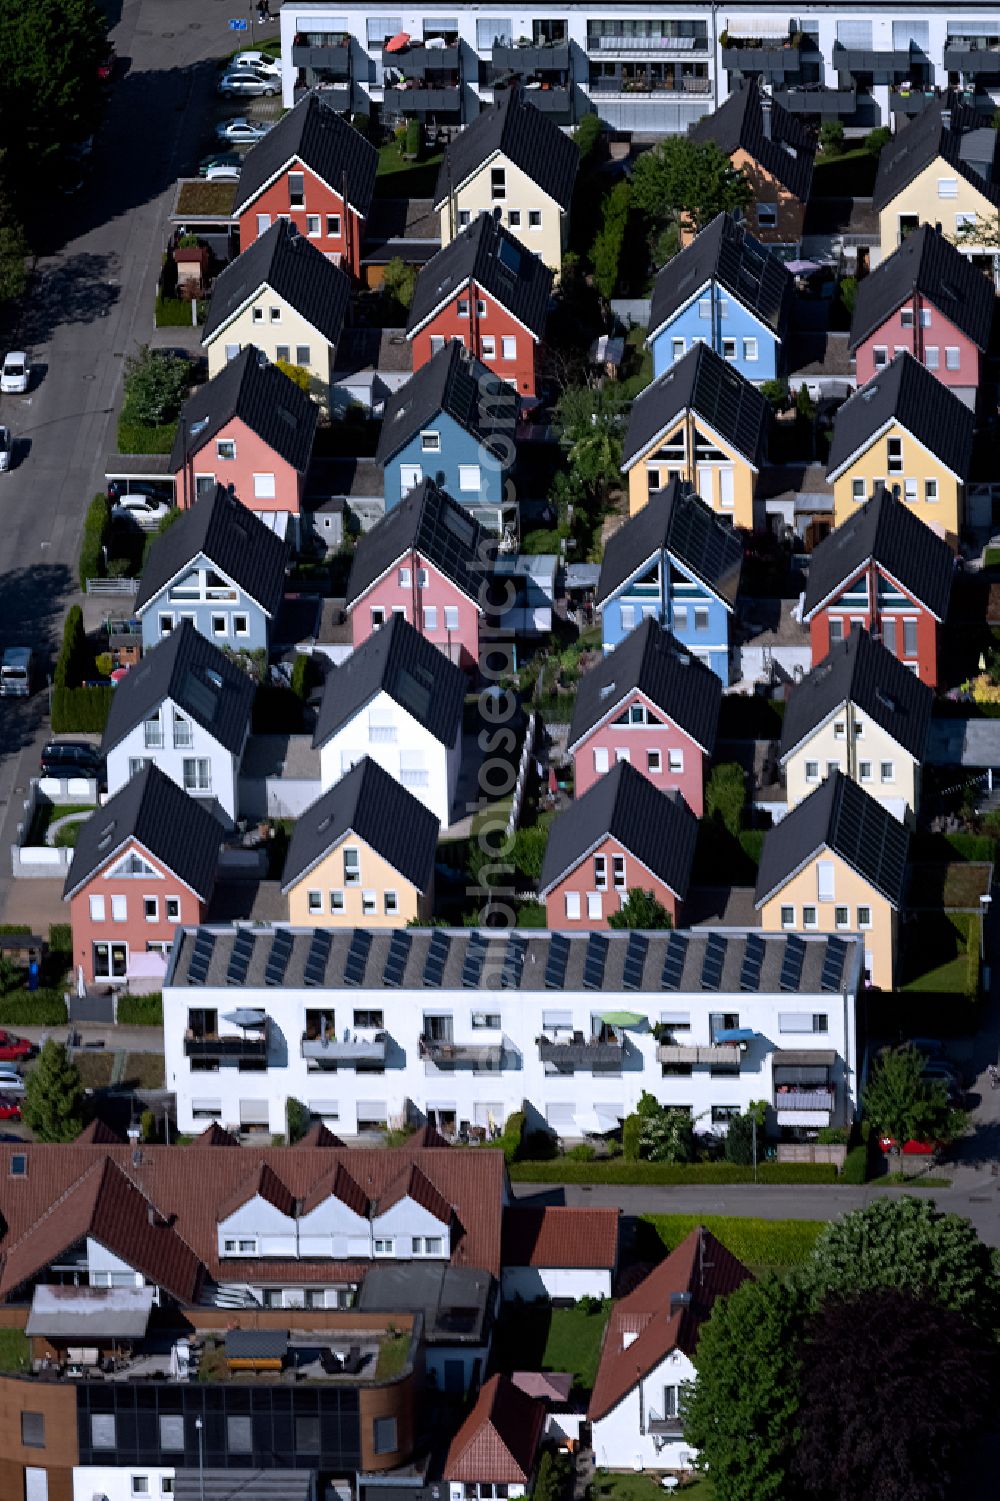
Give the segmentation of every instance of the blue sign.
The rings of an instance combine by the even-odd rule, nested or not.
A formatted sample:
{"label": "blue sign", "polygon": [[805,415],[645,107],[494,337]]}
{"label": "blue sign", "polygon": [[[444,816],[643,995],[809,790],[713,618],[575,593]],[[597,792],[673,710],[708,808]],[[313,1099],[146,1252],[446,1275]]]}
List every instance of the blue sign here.
{"label": "blue sign", "polygon": [[228,20],[228,29],[235,32],[244,32],[248,30],[248,22],[246,19],[238,18]]}

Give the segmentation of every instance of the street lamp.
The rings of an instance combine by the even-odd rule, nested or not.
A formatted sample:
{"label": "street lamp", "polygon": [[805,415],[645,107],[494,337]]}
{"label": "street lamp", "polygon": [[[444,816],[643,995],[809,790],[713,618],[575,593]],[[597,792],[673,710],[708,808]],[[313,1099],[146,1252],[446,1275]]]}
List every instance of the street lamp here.
{"label": "street lamp", "polygon": [[195,1423],[198,1439],[199,1471],[199,1481],[200,1501],[205,1501],[204,1470],[203,1427],[203,1421],[201,1416],[196,1416]]}

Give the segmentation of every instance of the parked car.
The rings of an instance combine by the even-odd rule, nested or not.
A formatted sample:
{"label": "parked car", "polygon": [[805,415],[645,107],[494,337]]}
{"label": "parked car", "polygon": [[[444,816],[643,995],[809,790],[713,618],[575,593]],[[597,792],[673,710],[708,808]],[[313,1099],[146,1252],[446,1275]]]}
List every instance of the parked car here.
{"label": "parked car", "polygon": [[218,85],[218,92],[225,97],[241,96],[248,97],[274,96],[279,92],[280,84],[276,79],[267,77],[249,68],[231,70],[223,76]]}
{"label": "parked car", "polygon": [[17,1061],[29,1058],[34,1050],[33,1046],[27,1039],[21,1038],[0,1028],[0,1062],[8,1062]]}
{"label": "parked car", "polygon": [[206,181],[227,181],[238,182],[241,174],[241,168],[230,166],[218,166],[208,168],[203,175]]}
{"label": "parked car", "polygon": [[217,137],[238,144],[254,145],[267,134],[271,127],[269,124],[256,124],[243,117],[239,117],[220,123],[216,130]]}
{"label": "parked car", "polygon": [[14,394],[22,394],[27,392],[30,378],[30,368],[27,355],[23,352],[10,352],[5,356],[0,374],[0,392]]}
{"label": "parked car", "polygon": [[21,1106],[14,1098],[0,1096],[0,1120],[19,1120],[21,1117]]}
{"label": "parked car", "polygon": [[111,513],[111,520],[129,522],[137,525],[144,530],[155,531],[172,509],[168,503],[152,495],[132,493],[121,497],[113,507]]}
{"label": "parked car", "polygon": [[199,166],[199,175],[205,177],[212,168],[223,167],[234,167],[238,170],[241,166],[243,159],[238,152],[230,152],[214,153],[203,158]]}
{"label": "parked car", "polygon": [[76,776],[99,777],[102,770],[102,761],[97,747],[87,742],[79,741],[54,741],[46,744],[41,754],[40,773],[42,777],[55,777]]}
{"label": "parked car", "polygon": [[106,44],[105,49],[97,64],[97,77],[102,82],[108,82],[112,80],[115,68],[116,58],[115,43],[109,40]]}
{"label": "parked car", "polygon": [[26,1087],[24,1078],[13,1068],[0,1068],[0,1095],[19,1096],[24,1094]]}
{"label": "parked car", "polygon": [[31,647],[16,646],[5,648],[0,665],[0,697],[28,697],[32,691],[34,676],[34,656]]}
{"label": "parked car", "polygon": [[0,424],[0,473],[11,469],[13,448],[13,439],[9,428]]}
{"label": "parked car", "polygon": [[247,50],[233,56],[227,65],[227,70],[250,68],[259,73],[275,78],[280,79],[281,73],[281,60],[259,50]]}

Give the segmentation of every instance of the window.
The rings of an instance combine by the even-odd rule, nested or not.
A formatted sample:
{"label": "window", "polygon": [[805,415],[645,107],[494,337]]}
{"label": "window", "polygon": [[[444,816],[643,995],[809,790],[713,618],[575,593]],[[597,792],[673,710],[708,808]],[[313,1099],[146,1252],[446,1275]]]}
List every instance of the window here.
{"label": "window", "polygon": [[318,1416],[298,1416],[295,1420],[295,1443],[297,1451],[304,1453],[320,1453],[320,1420]]}
{"label": "window", "polygon": [[607,890],[607,857],[604,855],[596,855],[594,858],[594,877],[595,885],[598,891],[603,891]]}
{"label": "window", "polygon": [[866,782],[871,780],[872,776],[872,763],[868,760],[862,760],[859,764],[859,775],[861,782]]}
{"label": "window", "polygon": [[459,627],[459,612],[457,606],[444,606],[444,624],[447,631],[456,631]]}
{"label": "window", "polygon": [[615,757],[616,763],[621,762],[631,762],[631,751],[626,747],[616,747],[615,752]]}
{"label": "window", "polygon": [[249,617],[245,614],[237,614],[233,616],[233,627],[235,635],[240,636],[249,636]]}
{"label": "window", "polygon": [[311,214],[306,216],[306,232],[308,237],[319,237],[321,233],[321,219],[319,215],[313,215]]}
{"label": "window", "polygon": [[657,750],[649,750],[647,753],[647,771],[651,774],[659,774],[662,769],[661,751]]}
{"label": "window", "polygon": [[247,1416],[239,1416],[233,1415],[227,1417],[227,1449],[230,1454],[252,1454],[252,1437],[251,1418]]}
{"label": "window", "polygon": [[459,228],[468,227],[471,221],[470,210],[459,210],[458,215],[458,224]]}
{"label": "window", "polygon": [[437,630],[437,606],[425,606],[423,609],[423,625],[425,630]]}
{"label": "window", "polygon": [[429,577],[428,569],[423,568],[418,568],[417,573],[417,581],[418,587],[422,589],[428,587]]}
{"label": "window", "polygon": [[756,337],[747,337],[743,339],[743,359],[748,362],[755,362],[758,358],[758,341]]}
{"label": "window", "polygon": [[803,927],[807,929],[813,929],[817,927],[817,910],[815,906],[809,905],[803,906]]}
{"label": "window", "polygon": [[625,856],[615,854],[612,859],[613,873],[613,881],[615,889],[619,891],[624,891],[626,884],[626,879]]}
{"label": "window", "polygon": [[184,1451],[184,1420],[182,1415],[161,1415],[159,1419],[159,1437],[161,1450],[170,1451]]}
{"label": "window", "polygon": [[484,360],[496,358],[496,341],[494,335],[482,336],[481,343],[481,355]]}
{"label": "window", "polygon": [[396,1417],[376,1417],[373,1421],[373,1449],[375,1454],[390,1454],[395,1452],[397,1448],[397,1430]]}
{"label": "window", "polygon": [[852,480],[852,499],[856,502],[864,502],[865,498],[865,480],[856,478]]}
{"label": "window", "polygon": [[883,784],[894,782],[894,763],[891,761],[882,761],[880,764],[880,779]]}
{"label": "window", "polygon": [[848,928],[849,923],[849,908],[846,906],[836,906],[835,911],[835,924],[838,929]]}
{"label": "window", "polygon": [[371,890],[365,890],[362,894],[362,909],[363,915],[370,916],[374,915],[377,910],[377,897],[375,892]]}
{"label": "window", "polygon": [[819,763],[815,760],[807,760],[805,763],[805,779],[810,782],[819,780]]}
{"label": "window", "polygon": [[338,238],[341,233],[341,216],[338,214],[327,214],[326,219],[326,233],[328,237]]}
{"label": "window", "polygon": [[117,1447],[116,1434],[116,1422],[114,1414],[91,1413],[91,1446],[96,1449],[112,1450]]}
{"label": "window", "polygon": [[671,347],[672,361],[677,362],[684,356],[686,347],[686,341],[684,337],[675,337],[671,339]]}
{"label": "window", "polygon": [[167,921],[176,923],[181,921],[181,907],[180,898],[175,896],[170,896],[165,898],[165,914]]}
{"label": "window", "polygon": [[443,1255],[443,1237],[413,1237],[413,1251],[415,1255],[438,1256]]}
{"label": "window", "polygon": [[264,319],[264,310],[262,306],[254,306],[252,310],[252,322],[256,324],[263,323]]}
{"label": "window", "polygon": [[372,629],[377,631],[385,622],[385,609],[381,606],[370,607]]}
{"label": "window", "polygon": [[217,456],[220,461],[231,461],[236,459],[236,444],[234,439],[221,439],[216,442]]}
{"label": "window", "polygon": [[609,751],[607,747],[597,747],[594,751],[594,769],[596,774],[605,774],[609,769]]}
{"label": "window", "polygon": [[275,357],[277,361],[291,363],[291,351],[289,345],[277,344],[275,350]]}
{"label": "window", "polygon": [[21,1441],[24,1447],[45,1448],[45,1419],[44,1414],[35,1412],[21,1411]]}
{"label": "window", "polygon": [[914,327],[914,313],[912,307],[906,307],[901,309],[900,315],[901,321],[901,326],[908,329]]}
{"label": "window", "polygon": [[795,910],[794,906],[788,905],[782,905],[780,916],[782,929],[793,929],[795,926]]}
{"label": "window", "polygon": [[310,346],[296,346],[296,364],[307,368],[311,362],[311,351]]}
{"label": "window", "polygon": [[331,890],[329,894],[330,902],[330,910],[331,914],[343,913],[345,909],[345,897],[343,891]]}
{"label": "window", "polygon": [[471,1019],[472,1029],[500,1030],[501,1025],[501,1017],[499,1013],[492,1013],[477,1011],[473,1011]]}
{"label": "window", "polygon": [[304,207],[304,172],[289,172],[288,177],[289,199],[290,208]]}
{"label": "window", "polygon": [[924,501],[930,503],[935,503],[938,499],[938,483],[936,479],[926,479],[924,486]]}
{"label": "window", "polygon": [[487,304],[484,299],[476,297],[476,313],[479,318],[485,318],[488,314],[488,309]]}
{"label": "window", "polygon": [[901,474],[903,469],[903,458],[902,439],[898,437],[890,437],[887,441],[887,466],[889,474]]}
{"label": "window", "polygon": [[322,913],[322,893],[317,890],[309,890],[307,894],[307,905],[309,913]]}
{"label": "window", "polygon": [[167,612],[159,615],[159,631],[161,637],[166,637],[171,633],[174,627],[174,618],[172,613]]}
{"label": "window", "polygon": [[521,226],[521,211],[518,209],[510,209],[508,212],[508,225],[513,228]]}
{"label": "window", "polygon": [[253,476],[254,495],[255,499],[274,499],[276,495],[275,477],[273,473],[260,473]]}
{"label": "window", "polygon": [[925,346],[925,364],[927,369],[931,370],[935,370],[939,368],[939,347],[935,346]]}
{"label": "window", "polygon": [[542,214],[540,210],[528,210],[528,225],[529,229],[535,229],[540,230],[542,226]]}
{"label": "window", "polygon": [[457,316],[466,320],[469,316],[470,303],[468,298],[460,298],[457,303]]}
{"label": "window", "polygon": [[355,847],[346,847],[344,851],[344,886],[356,886],[360,884],[360,861],[359,850]]}
{"label": "window", "polygon": [[886,346],[875,346],[873,349],[873,363],[876,370],[884,369],[888,363],[888,350]]}
{"label": "window", "polygon": [[757,204],[757,224],[759,228],[774,228],[777,224],[777,205],[773,203],[761,203]]}
{"label": "window", "polygon": [[111,905],[112,921],[117,922],[123,922],[127,921],[127,898],[123,895],[112,895],[111,900]]}
{"label": "window", "polygon": [[635,606],[630,604],[622,604],[620,607],[620,616],[621,626],[623,630],[630,631],[635,627]]}
{"label": "window", "polygon": [[708,630],[709,626],[709,611],[707,607],[694,606],[694,629],[699,632]]}
{"label": "window", "polygon": [[699,318],[703,320],[709,320],[711,317],[711,298],[700,298],[698,305]]}
{"label": "window", "polygon": [[957,197],[957,178],[938,178],[938,197],[942,199],[952,199]]}
{"label": "window", "polygon": [[432,356],[441,351],[444,347],[445,341],[443,336],[439,335],[430,335],[430,352]]}
{"label": "window", "polygon": [[725,337],[722,341],[722,357],[728,361],[735,361],[737,354],[737,342],[735,338],[729,337]]}
{"label": "window", "polygon": [[131,1494],[134,1496],[148,1496],[150,1492],[149,1489],[149,1477],[146,1475],[131,1475]]}
{"label": "window", "polygon": [[836,721],[834,725],[834,736],[835,740],[844,740],[846,736],[846,726],[845,721]]}
{"label": "window", "polygon": [[495,200],[501,200],[505,198],[506,187],[505,174],[505,168],[501,167],[497,168],[491,168],[491,197]]}
{"label": "window", "polygon": [[226,615],[213,614],[211,618],[212,629],[214,636],[226,636],[228,632],[228,623]]}
{"label": "window", "polygon": [[678,774],[683,773],[684,767],[684,754],[682,749],[678,748],[672,748],[668,750],[668,769],[671,773]]}
{"label": "window", "polygon": [[917,620],[911,618],[903,620],[903,654],[905,658],[913,658],[917,657],[918,647]]}
{"label": "window", "polygon": [[956,226],[956,231],[959,232],[975,230],[977,222],[976,212],[957,212],[955,216]]}
{"label": "window", "polygon": [[280,324],[281,320],[281,308],[278,306],[269,306],[269,320],[272,325]]}
{"label": "window", "polygon": [[842,618],[835,616],[831,616],[829,620],[829,637],[831,644],[844,639],[844,622]]}
{"label": "window", "polygon": [[183,786],[186,791],[211,791],[211,770],[210,761],[206,758],[185,758],[183,762]]}
{"label": "window", "polygon": [[258,237],[264,235],[270,227],[271,222],[271,218],[269,214],[262,214],[260,213],[256,215],[257,233]]}
{"label": "window", "polygon": [[834,901],[835,891],[835,872],[833,862],[822,860],[817,862],[817,890],[818,900],[822,902]]}
{"label": "window", "polygon": [[575,892],[566,893],[565,900],[565,915],[567,920],[580,920],[581,910],[580,894]]}
{"label": "window", "polygon": [[960,349],[957,347],[946,346],[945,353],[946,358],[945,363],[947,370],[956,371],[960,370]]}
{"label": "window", "polygon": [[870,906],[865,905],[857,907],[857,924],[859,928],[865,930],[870,929],[872,925],[871,910]]}
{"label": "window", "polygon": [[480,465],[459,465],[459,488],[462,493],[478,492],[480,488]]}
{"label": "window", "polygon": [[[711,1121],[713,1125],[725,1124],[741,1113],[738,1105],[720,1105],[711,1107]],[[677,1387],[664,1387],[664,1393],[665,1405],[666,1409],[664,1417],[675,1417],[677,1413]]]}
{"label": "window", "polygon": [[375,1238],[373,1243],[374,1247],[374,1254],[377,1256],[394,1256],[394,1240],[391,1238]]}
{"label": "window", "polygon": [[517,355],[517,342],[515,336],[505,336],[502,336],[502,358],[506,361],[512,361],[516,359]]}
{"label": "window", "polygon": [[588,893],[587,902],[588,914],[588,919],[593,920],[600,920],[603,915],[602,897],[600,893]]}
{"label": "window", "polygon": [[92,896],[89,899],[90,920],[96,922],[101,922],[105,921],[105,900],[103,895]]}
{"label": "window", "polygon": [[174,1492],[174,1477],[162,1475],[160,1481],[161,1496],[173,1496]]}
{"label": "window", "polygon": [[143,910],[145,922],[157,922],[159,919],[159,899],[155,896],[147,896],[143,898]]}
{"label": "window", "polygon": [[917,481],[915,478],[906,478],[904,481],[904,500],[909,503],[914,503],[918,500]]}

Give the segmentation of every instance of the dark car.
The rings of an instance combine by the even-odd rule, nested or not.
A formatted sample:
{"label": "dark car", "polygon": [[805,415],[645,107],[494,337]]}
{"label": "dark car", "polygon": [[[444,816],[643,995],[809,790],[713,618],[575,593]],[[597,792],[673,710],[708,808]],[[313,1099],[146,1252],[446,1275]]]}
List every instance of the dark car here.
{"label": "dark car", "polygon": [[99,778],[104,767],[97,748],[87,742],[73,741],[47,743],[42,751],[40,767],[42,776],[66,776],[75,775]]}

